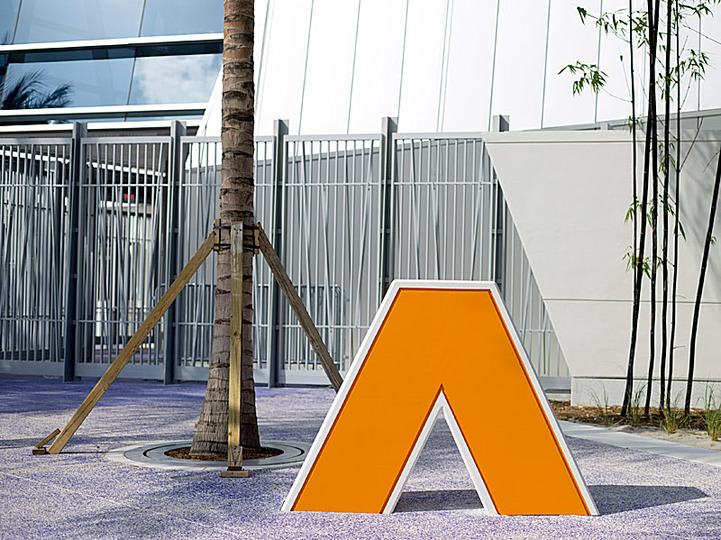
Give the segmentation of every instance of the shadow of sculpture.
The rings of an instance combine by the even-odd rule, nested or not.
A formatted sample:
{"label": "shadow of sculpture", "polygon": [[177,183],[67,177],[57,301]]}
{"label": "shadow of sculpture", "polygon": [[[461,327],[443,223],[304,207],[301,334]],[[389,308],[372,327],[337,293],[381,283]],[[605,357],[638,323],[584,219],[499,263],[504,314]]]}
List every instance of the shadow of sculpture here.
{"label": "shadow of sculpture", "polygon": [[589,489],[595,501],[599,511],[602,515],[653,507],[709,497],[706,493],[694,487],[674,486],[613,485],[591,485]]}
{"label": "shadow of sculpture", "polygon": [[472,489],[466,489],[464,490],[442,490],[420,491],[408,491],[402,493],[395,508],[395,512],[416,512],[429,511],[479,509],[483,507],[476,491]]}
{"label": "shadow of sculpture", "polygon": [[[709,496],[695,487],[673,486],[612,485],[592,485],[589,489],[599,511],[603,515],[701,499]],[[402,493],[395,508],[395,512],[413,512],[480,509],[484,507],[474,489],[457,490],[406,491]]]}

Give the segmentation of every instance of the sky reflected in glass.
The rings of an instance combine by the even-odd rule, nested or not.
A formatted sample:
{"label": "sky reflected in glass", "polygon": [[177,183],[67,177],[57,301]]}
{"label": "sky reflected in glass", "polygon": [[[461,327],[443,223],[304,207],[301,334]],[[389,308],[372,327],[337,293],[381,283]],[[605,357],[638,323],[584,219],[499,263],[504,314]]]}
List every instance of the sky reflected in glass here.
{"label": "sky reflected in glass", "polygon": [[141,36],[153,36],[223,32],[223,2],[219,1],[197,0],[146,0],[141,31]]}
{"label": "sky reflected in glass", "polygon": [[0,0],[0,44],[8,44],[12,43],[13,36],[17,19],[19,0]]}
{"label": "sky reflected in glass", "polygon": [[158,104],[204,102],[208,101],[215,81],[221,67],[221,54],[201,55],[137,58],[135,66],[129,104]]}
{"label": "sky reflected in glass", "polygon": [[[14,43],[48,42],[74,40],[137,37],[140,28],[143,0],[104,0],[100,1],[88,0],[25,0],[22,5]],[[0,0],[1,4],[7,0]]]}

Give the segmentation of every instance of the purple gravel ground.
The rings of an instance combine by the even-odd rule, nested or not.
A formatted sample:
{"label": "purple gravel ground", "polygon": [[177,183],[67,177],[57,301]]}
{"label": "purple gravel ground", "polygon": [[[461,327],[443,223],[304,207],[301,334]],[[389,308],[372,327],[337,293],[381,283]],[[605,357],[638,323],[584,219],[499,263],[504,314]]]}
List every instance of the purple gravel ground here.
{"label": "purple gravel ground", "polygon": [[[495,538],[562,539],[721,538],[721,468],[571,438],[567,439],[603,516],[597,517],[482,517],[479,501],[445,423],[440,421],[420,458],[393,515],[286,513],[278,511],[300,467],[254,471],[248,479],[221,479],[217,473],[160,470],[132,466],[105,460],[104,453],[114,448],[160,440],[190,439],[203,400],[204,386],[196,384],[165,386],[153,383],[116,382],[60,455],[32,456],[29,448],[57,427],[62,427],[93,385],[87,382],[71,383],[43,380],[0,379],[0,538],[108,539],[153,538],[283,539],[340,538],[398,539]],[[257,389],[261,435],[266,439],[312,441],[334,397],[332,390],[319,388]]]}

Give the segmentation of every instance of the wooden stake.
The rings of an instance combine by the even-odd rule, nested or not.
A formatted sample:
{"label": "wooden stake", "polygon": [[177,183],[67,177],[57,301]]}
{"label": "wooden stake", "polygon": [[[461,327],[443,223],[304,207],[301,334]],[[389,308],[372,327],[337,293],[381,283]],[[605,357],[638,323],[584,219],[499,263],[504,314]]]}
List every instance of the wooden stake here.
{"label": "wooden stake", "polygon": [[331,357],[329,352],[295,288],[292,283],[279,258],[259,222],[256,225],[259,248],[263,255],[287,300],[297,317],[314,350],[318,356],[324,370],[336,392],[340,389],[343,380]]}
{"label": "wooden stake", "polygon": [[242,413],[241,406],[242,374],[242,320],[243,298],[243,231],[242,222],[231,225],[231,311],[230,330],[229,395],[228,404],[229,408],[228,425],[228,470],[221,472],[221,477],[247,477],[249,473],[242,468],[242,450],[240,436]]}
{"label": "wooden stake", "polygon": [[[232,446],[228,445],[228,469],[221,472],[220,476],[224,478],[247,478],[249,475],[249,471],[242,468],[242,446]],[[232,462],[235,465],[231,465]]]}
{"label": "wooden stake", "polygon": [[[55,454],[60,453],[65,446],[103,395],[150,333],[212,250],[215,242],[215,234],[211,233],[183,269],[132,337],[111,364],[49,448],[48,453]],[[166,357],[165,361],[175,361]]]}
{"label": "wooden stake", "polygon": [[47,443],[60,433],[60,429],[55,429],[52,433],[40,441],[33,447],[32,452],[33,455],[43,455],[49,453],[45,447]]}

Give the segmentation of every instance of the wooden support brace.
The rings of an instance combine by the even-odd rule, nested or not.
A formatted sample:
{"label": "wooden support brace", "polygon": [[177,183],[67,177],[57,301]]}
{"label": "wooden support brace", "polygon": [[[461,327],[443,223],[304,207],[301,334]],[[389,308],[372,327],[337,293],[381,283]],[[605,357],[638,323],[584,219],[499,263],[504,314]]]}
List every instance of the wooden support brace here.
{"label": "wooden support brace", "polygon": [[[211,233],[205,240],[168,289],[106,371],[91,391],[49,448],[47,453],[56,454],[62,450],[119,374],[189,281],[212,250],[215,242],[215,234]],[[175,361],[166,357],[165,361]]]}
{"label": "wooden support brace", "polygon": [[256,223],[258,245],[275,278],[299,321],[314,350],[318,356],[324,370],[336,392],[340,389],[343,379],[335,365],[326,346],[289,277],[261,225]]}
{"label": "wooden support brace", "polygon": [[40,441],[33,447],[32,452],[33,455],[43,455],[48,453],[47,448],[46,450],[45,445],[58,435],[60,433],[60,429],[55,429],[53,432]]}
{"label": "wooden support brace", "polygon": [[240,435],[242,414],[241,404],[242,376],[242,320],[243,298],[243,227],[241,222],[231,225],[231,308],[230,333],[229,388],[228,405],[229,409],[228,424],[228,470],[221,472],[221,477],[248,477],[248,472],[242,468],[242,451]]}

